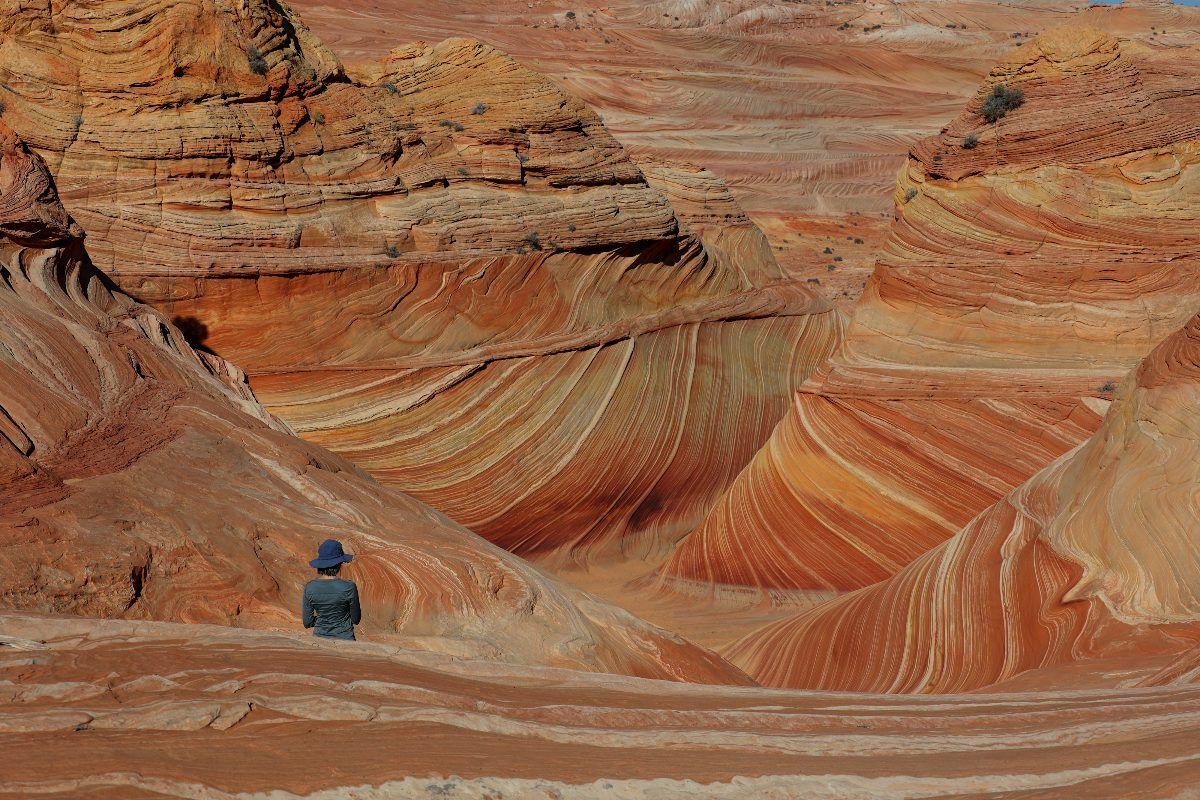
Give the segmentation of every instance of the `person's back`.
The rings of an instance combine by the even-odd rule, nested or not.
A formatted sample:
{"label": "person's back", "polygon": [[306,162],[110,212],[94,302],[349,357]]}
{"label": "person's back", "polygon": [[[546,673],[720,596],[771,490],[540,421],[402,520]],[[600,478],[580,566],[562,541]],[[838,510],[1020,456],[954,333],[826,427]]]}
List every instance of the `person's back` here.
{"label": "person's back", "polygon": [[314,635],[330,638],[355,640],[353,627],[362,620],[357,588],[354,582],[339,578],[322,578],[310,580],[305,586],[303,607],[305,628],[314,628]]}
{"label": "person's back", "polygon": [[316,636],[341,639],[355,640],[354,627],[361,622],[361,611],[357,587],[354,582],[336,577],[342,565],[352,560],[353,556],[345,553],[340,543],[335,540],[327,540],[320,545],[317,558],[309,562],[319,573],[319,577],[308,582],[304,588],[302,606],[303,625],[306,629],[313,628]]}

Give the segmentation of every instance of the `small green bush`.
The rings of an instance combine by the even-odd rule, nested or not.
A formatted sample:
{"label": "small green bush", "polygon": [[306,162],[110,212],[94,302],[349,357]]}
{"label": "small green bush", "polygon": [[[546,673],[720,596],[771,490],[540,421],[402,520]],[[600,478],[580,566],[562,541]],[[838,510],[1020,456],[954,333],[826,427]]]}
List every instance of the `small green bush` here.
{"label": "small green bush", "polygon": [[974,149],[979,143],[978,137],[974,134],[968,134],[962,141],[962,148],[969,150]]}
{"label": "small green bush", "polygon": [[392,259],[396,259],[400,257],[401,254],[397,246],[392,244],[388,244],[385,249],[385,252],[388,257]]}
{"label": "small green bush", "polygon": [[827,246],[824,250],[823,252],[826,254],[831,254],[834,252],[832,248]]}
{"label": "small green bush", "polygon": [[990,123],[994,123],[1024,103],[1024,92],[1020,89],[1010,89],[999,83],[993,88],[992,92],[985,101],[981,109],[981,115]]}
{"label": "small green bush", "polygon": [[315,123],[322,125],[325,123],[325,119],[324,115],[321,111],[317,110],[312,113],[312,118]]}
{"label": "small green bush", "polygon": [[471,109],[471,114],[478,116],[485,114],[488,110],[488,106],[484,102],[479,102]]}
{"label": "small green bush", "polygon": [[906,191],[904,198],[905,202],[909,202],[917,196],[918,192],[916,188],[911,188]]}
{"label": "small green bush", "polygon": [[539,251],[543,249],[539,234],[535,231],[532,231],[527,235],[526,240],[532,250]]}

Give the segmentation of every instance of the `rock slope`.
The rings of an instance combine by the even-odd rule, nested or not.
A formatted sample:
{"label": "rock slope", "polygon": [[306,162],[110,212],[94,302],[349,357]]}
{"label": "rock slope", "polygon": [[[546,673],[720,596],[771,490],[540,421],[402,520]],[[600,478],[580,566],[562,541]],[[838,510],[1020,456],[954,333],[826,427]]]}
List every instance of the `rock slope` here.
{"label": "rock slope", "polygon": [[[1195,534],[1200,517],[1195,488],[1200,482],[1200,324],[1199,315],[1153,350],[1123,383],[1099,430],[1085,444],[1053,463],[975,519],[959,533],[888,580],[751,633],[728,649],[731,657],[759,679],[774,685],[889,692],[955,692],[972,690],[1015,678],[1027,670],[1119,656],[1130,660],[1177,657],[1182,667],[1163,674],[1193,675],[1200,634],[1200,551]],[[1111,683],[1129,678],[1119,669],[1106,675]]]}
{"label": "rock slope", "polygon": [[163,315],[121,293],[90,264],[79,227],[59,203],[45,165],[0,124],[0,486],[0,570],[5,574],[0,600],[3,607],[107,617],[148,618],[296,629],[301,586],[312,574],[305,563],[318,543],[329,536],[345,539],[358,556],[348,572],[363,586],[365,636],[481,658],[668,678],[739,683],[747,679],[710,653],[548,577],[415,500],[382,487],[349,462],[300,439],[258,404],[237,367],[208,353],[194,351]]}
{"label": "rock slope", "polygon": [[548,560],[660,555],[697,522],[782,418],[791,392],[832,349],[841,327],[827,301],[786,281],[763,238],[703,170],[667,168],[657,179],[642,173],[584,104],[492,48],[466,39],[404,46],[350,75],[285,6],[274,1],[191,0],[166,6],[143,0],[133,3],[22,4],[0,22],[0,96],[4,117],[52,165],[66,206],[87,230],[95,262],[125,290],[184,322],[196,342],[243,366],[263,402],[299,431],[510,550]]}
{"label": "rock slope", "polygon": [[[1016,794],[1060,798],[1177,798],[1187,795],[1199,768],[1200,688],[1189,684],[924,698],[807,693],[666,684],[535,668],[521,669],[446,659],[370,644],[321,643],[284,634],[165,624],[53,619],[0,614],[0,736],[6,755],[0,798],[169,797],[210,800],[452,797],[485,800],[537,798],[766,798],[987,798]],[[342,767],[311,769],[312,752],[329,753]]]}
{"label": "rock slope", "polygon": [[[899,176],[892,234],[837,354],[799,390],[790,414],[697,531],[685,539],[663,571],[670,580],[730,583],[778,589],[850,590],[881,580],[952,534],[983,510],[1094,431],[1121,375],[1200,307],[1195,277],[1200,269],[1200,106],[1193,88],[1200,77],[1200,48],[1166,50],[1120,41],[1094,28],[1065,28],[1040,36],[997,65],[961,114],[940,135],[919,142]],[[986,97],[998,85],[1024,90],[1025,103],[992,125],[979,114]]]}

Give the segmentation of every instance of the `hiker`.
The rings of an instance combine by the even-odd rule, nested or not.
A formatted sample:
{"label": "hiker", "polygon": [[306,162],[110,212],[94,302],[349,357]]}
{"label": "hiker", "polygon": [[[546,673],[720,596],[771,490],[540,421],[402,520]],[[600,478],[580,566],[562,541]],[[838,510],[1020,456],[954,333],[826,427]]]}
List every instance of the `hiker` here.
{"label": "hiker", "polygon": [[304,628],[314,628],[314,635],[322,637],[351,640],[355,639],[353,627],[361,622],[361,612],[357,588],[354,582],[337,577],[343,563],[351,562],[353,555],[345,554],[342,544],[336,540],[329,539],[320,544],[317,557],[309,562],[319,573],[318,577],[308,582],[304,588],[302,608]]}

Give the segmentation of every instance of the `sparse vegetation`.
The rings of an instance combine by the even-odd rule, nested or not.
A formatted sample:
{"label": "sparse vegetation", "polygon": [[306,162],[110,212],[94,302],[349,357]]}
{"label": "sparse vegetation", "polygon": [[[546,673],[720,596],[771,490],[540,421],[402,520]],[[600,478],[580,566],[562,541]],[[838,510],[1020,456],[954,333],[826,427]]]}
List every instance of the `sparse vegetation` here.
{"label": "sparse vegetation", "polygon": [[834,253],[832,248],[827,246],[824,250],[824,254],[830,254]]}
{"label": "sparse vegetation", "polygon": [[398,87],[393,82],[389,81],[384,84],[384,89],[393,95],[398,95],[399,91]]}
{"label": "sparse vegetation", "polygon": [[480,116],[486,113],[489,107],[483,102],[479,102],[474,105],[471,111],[472,115]]}
{"label": "sparse vegetation", "polygon": [[0,115],[1,115],[6,111],[6,107],[4,103],[0,100]]}
{"label": "sparse vegetation", "polygon": [[247,50],[248,65],[252,72],[257,75],[265,75],[269,69],[266,61],[259,49],[254,45],[250,45]]}
{"label": "sparse vegetation", "polygon": [[807,283],[814,284],[820,284],[821,282],[820,278],[816,277],[811,277],[807,279]]}
{"label": "sparse vegetation", "polygon": [[577,230],[576,225],[572,223],[573,224],[568,224],[568,229],[570,232],[574,232]]}
{"label": "sparse vegetation", "polygon": [[312,115],[312,118],[315,123],[322,125],[325,123],[325,117],[323,113],[319,110],[315,110]]}
{"label": "sparse vegetation", "polygon": [[465,130],[465,126],[453,120],[443,119],[438,123],[441,127],[458,132],[462,132]]}
{"label": "sparse vegetation", "polygon": [[857,237],[853,238],[853,243],[856,244],[860,245],[864,243],[864,239]]}
{"label": "sparse vegetation", "polygon": [[909,202],[917,196],[918,192],[916,188],[911,188],[906,191],[904,198],[905,202]]}
{"label": "sparse vegetation", "polygon": [[836,262],[841,262],[844,260],[843,257],[839,256],[835,256],[833,260]]}
{"label": "sparse vegetation", "polygon": [[968,134],[962,141],[961,148],[969,150],[974,149],[979,143],[978,137],[974,134]]}
{"label": "sparse vegetation", "polygon": [[1010,89],[1002,84],[997,84],[985,101],[981,109],[981,115],[990,123],[994,123],[1024,103],[1024,92],[1020,89]]}
{"label": "sparse vegetation", "polygon": [[385,252],[388,257],[392,259],[396,259],[400,257],[401,253],[397,246],[393,244],[388,244],[385,249]]}
{"label": "sparse vegetation", "polygon": [[538,233],[535,229],[527,235],[526,240],[532,250],[539,251],[543,249],[543,247]]}
{"label": "sparse vegetation", "polygon": [[1099,387],[1099,392],[1105,394],[1109,394],[1114,393],[1117,387],[1115,381],[1107,381]]}
{"label": "sparse vegetation", "polygon": [[831,272],[836,270],[836,265],[832,264],[828,264],[826,268],[828,269],[826,270]]}
{"label": "sparse vegetation", "polygon": [[576,20],[576,12],[572,11],[567,11],[564,16],[569,20]]}

